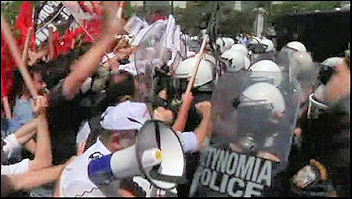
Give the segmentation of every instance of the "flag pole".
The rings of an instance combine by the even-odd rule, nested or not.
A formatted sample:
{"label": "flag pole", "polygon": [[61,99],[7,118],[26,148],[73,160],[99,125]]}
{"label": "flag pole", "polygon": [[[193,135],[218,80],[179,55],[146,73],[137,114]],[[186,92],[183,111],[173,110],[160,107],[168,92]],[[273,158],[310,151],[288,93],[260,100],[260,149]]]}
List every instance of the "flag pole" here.
{"label": "flag pole", "polygon": [[2,14],[1,17],[1,31],[3,34],[5,40],[9,46],[10,50],[11,53],[23,77],[24,81],[32,96],[32,97],[36,97],[38,95],[37,91],[34,87],[31,76],[30,75],[20,55],[20,52],[18,48],[15,40],[10,30],[10,27],[3,16]]}
{"label": "flag pole", "polygon": [[198,70],[200,63],[203,58],[203,57],[205,50],[206,45],[208,40],[208,35],[206,35],[203,39],[202,45],[200,50],[198,54],[199,56],[197,58],[196,66],[187,86],[186,93],[190,92],[193,87]]}
{"label": "flag pole", "polygon": [[22,54],[22,59],[26,67],[27,65],[28,52],[30,41],[33,33],[33,29],[31,26],[28,30],[28,32],[25,43],[24,48]]}

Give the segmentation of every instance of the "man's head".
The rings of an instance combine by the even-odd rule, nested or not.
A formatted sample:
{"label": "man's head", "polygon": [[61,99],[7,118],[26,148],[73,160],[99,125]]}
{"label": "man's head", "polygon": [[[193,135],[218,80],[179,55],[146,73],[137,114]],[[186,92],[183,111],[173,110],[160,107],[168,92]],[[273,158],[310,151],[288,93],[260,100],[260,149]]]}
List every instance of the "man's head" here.
{"label": "man's head", "polygon": [[113,107],[108,107],[106,111],[102,115],[101,122],[101,126],[104,130],[99,137],[103,143],[110,151],[114,152],[130,146],[134,144],[137,133],[139,129],[143,126],[144,122],[150,119],[150,115],[146,105],[147,104],[127,101],[119,104]]}

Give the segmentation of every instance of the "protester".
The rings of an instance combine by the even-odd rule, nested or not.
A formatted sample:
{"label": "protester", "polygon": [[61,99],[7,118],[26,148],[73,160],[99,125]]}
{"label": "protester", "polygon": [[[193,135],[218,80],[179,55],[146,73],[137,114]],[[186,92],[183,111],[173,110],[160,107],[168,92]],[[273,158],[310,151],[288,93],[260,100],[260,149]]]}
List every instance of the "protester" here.
{"label": "protester", "polygon": [[24,173],[31,170],[35,170],[41,168],[47,167],[52,165],[52,160],[51,147],[50,136],[45,114],[45,110],[47,106],[47,102],[45,98],[38,96],[35,107],[38,114],[38,118],[27,124],[14,133],[10,135],[4,139],[5,145],[1,148],[7,156],[7,158],[11,157],[13,151],[17,148],[21,148],[22,145],[30,140],[37,131],[37,139],[38,141],[35,148],[35,156],[33,160],[25,159],[20,162],[13,165],[1,165],[1,173],[6,175],[9,174],[15,174]]}

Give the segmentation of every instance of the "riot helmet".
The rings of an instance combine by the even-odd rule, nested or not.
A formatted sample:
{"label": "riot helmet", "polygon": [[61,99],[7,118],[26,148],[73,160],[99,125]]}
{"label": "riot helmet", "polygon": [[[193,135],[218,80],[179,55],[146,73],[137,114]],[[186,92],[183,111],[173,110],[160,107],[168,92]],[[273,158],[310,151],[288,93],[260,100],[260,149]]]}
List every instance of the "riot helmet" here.
{"label": "riot helmet", "polygon": [[275,50],[274,45],[272,41],[268,39],[262,39],[260,43],[265,45],[268,47],[265,49],[265,53],[266,52],[274,51]]}
{"label": "riot helmet", "polygon": [[243,69],[247,70],[249,67],[250,63],[249,59],[242,54],[238,51],[234,51],[233,49],[230,49],[226,51],[221,55],[221,60],[226,66],[226,71],[230,71],[234,72]]}
{"label": "riot helmet", "polygon": [[222,37],[217,39],[216,40],[216,44],[218,47],[220,52],[222,53],[231,48],[232,44],[233,46],[235,42],[234,41],[232,38]]}
{"label": "riot helmet", "polygon": [[343,58],[339,57],[330,57],[319,64],[320,68],[319,69],[319,74],[318,78],[321,83],[325,85],[329,81],[331,77],[334,72],[334,68],[335,66],[343,61]]}
{"label": "riot helmet", "polygon": [[[273,85],[277,86],[280,85],[282,78],[281,70],[278,65],[274,62],[270,60],[261,60],[250,66],[249,71],[258,72],[267,72],[266,78],[271,81]],[[253,77],[257,77],[255,76],[263,77],[263,75],[258,75],[255,73],[254,73],[250,76]]]}
{"label": "riot helmet", "polygon": [[237,142],[244,151],[248,151],[252,153],[257,153],[271,147],[275,144],[275,139],[279,136],[279,132],[276,131],[277,117],[285,111],[285,101],[280,91],[274,85],[264,82],[260,82],[252,85],[243,91],[238,100],[234,104],[234,106],[237,110],[237,119],[239,142]]}
{"label": "riot helmet", "polygon": [[248,49],[251,53],[249,54],[258,54],[266,52],[266,50],[268,47],[268,46],[262,43],[260,38],[253,36],[252,36],[249,41],[248,45]]}
{"label": "riot helmet", "polygon": [[[195,57],[189,58],[181,62],[175,71],[174,78],[174,87],[179,88],[183,93],[187,86],[188,80],[192,75],[195,69],[196,63],[198,58],[197,56]],[[200,87],[213,81],[214,77],[213,72],[213,67],[212,62],[209,61],[203,58],[200,63],[195,79],[194,86],[195,88]]]}
{"label": "riot helmet", "polygon": [[241,53],[242,54],[247,57],[248,55],[248,49],[246,48],[247,47],[241,44],[234,44],[231,48],[231,50],[237,51]]}

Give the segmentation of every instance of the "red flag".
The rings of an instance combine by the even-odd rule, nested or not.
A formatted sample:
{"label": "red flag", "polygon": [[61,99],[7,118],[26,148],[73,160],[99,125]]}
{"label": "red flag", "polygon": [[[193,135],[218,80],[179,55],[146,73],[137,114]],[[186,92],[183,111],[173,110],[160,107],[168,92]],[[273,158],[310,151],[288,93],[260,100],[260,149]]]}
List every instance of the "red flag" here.
{"label": "red flag", "polygon": [[[28,29],[31,27],[34,27],[33,24],[32,14],[33,10],[32,6],[30,1],[24,1],[21,6],[20,9],[19,14],[16,21],[15,28],[19,30],[20,32],[20,36],[18,42],[20,50],[24,50],[23,49],[26,39],[28,33],[29,33]],[[35,34],[32,34],[31,42],[30,44],[30,48],[33,49],[35,48]]]}
{"label": "red flag", "polygon": [[4,72],[5,71],[1,69],[1,97],[9,95],[8,94],[8,88],[6,86],[6,82]]}
{"label": "red flag", "polygon": [[[16,65],[13,58],[11,53],[9,49],[9,47],[3,38],[3,36],[1,36],[1,73],[2,83],[1,88],[2,86],[1,95],[3,96],[8,95],[11,90],[13,83],[13,71],[16,67]],[[3,85],[3,81],[7,83]]]}

